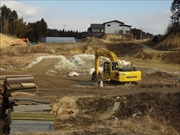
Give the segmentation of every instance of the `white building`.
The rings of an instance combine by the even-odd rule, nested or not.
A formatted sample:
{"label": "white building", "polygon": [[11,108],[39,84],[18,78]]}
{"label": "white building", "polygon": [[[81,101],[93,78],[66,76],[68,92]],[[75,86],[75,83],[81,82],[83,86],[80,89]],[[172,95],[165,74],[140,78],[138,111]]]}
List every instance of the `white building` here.
{"label": "white building", "polygon": [[91,24],[89,28],[88,27],[88,31],[89,35],[93,36],[97,35],[112,34],[127,34],[129,31],[130,33],[131,27],[130,25],[127,25],[123,22],[116,20],[112,20],[114,21],[109,21],[102,24]]}
{"label": "white building", "polygon": [[103,23],[105,31],[104,33],[107,34],[127,34],[125,33],[130,32],[131,26],[129,25],[127,25],[122,22],[116,20],[112,20],[114,21],[111,21]]}

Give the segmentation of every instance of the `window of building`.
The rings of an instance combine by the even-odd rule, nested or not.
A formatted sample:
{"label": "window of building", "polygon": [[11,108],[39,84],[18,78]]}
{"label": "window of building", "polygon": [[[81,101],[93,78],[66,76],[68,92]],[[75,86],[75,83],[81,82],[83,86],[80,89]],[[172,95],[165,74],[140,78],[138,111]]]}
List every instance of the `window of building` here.
{"label": "window of building", "polygon": [[109,23],[107,26],[111,26]]}

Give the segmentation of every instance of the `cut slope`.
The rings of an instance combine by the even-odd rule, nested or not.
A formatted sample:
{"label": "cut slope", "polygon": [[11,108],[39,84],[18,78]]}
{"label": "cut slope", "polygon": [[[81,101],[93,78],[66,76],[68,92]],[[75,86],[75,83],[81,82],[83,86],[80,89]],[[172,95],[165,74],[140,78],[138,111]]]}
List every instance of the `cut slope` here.
{"label": "cut slope", "polygon": [[[0,34],[0,48],[7,47],[11,45],[12,43],[13,42],[18,40],[19,39],[11,36],[8,36],[1,33]],[[25,45],[27,45],[27,43],[22,41],[21,40],[20,44]]]}
{"label": "cut slope", "polygon": [[168,51],[172,50],[175,51],[180,50],[180,32],[171,32],[166,38],[155,46],[155,49],[164,50]]}

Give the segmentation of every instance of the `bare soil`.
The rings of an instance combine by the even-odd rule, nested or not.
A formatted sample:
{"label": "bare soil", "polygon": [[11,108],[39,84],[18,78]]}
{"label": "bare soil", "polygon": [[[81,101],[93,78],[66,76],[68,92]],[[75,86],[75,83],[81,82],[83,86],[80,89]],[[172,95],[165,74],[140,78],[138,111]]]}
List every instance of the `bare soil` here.
{"label": "bare soil", "polygon": [[170,50],[176,51],[180,51],[180,37],[179,39],[180,35],[180,32],[178,31],[176,32],[172,32],[167,35],[163,40],[164,41],[159,42],[157,45],[156,44],[154,48],[160,50],[168,51],[167,50],[169,51]]}
{"label": "bare soil", "polygon": [[[18,40],[19,39],[12,36],[5,35],[0,33],[0,40],[1,38],[0,43],[0,48],[3,48],[11,46],[12,42],[14,42]],[[27,45],[27,43],[23,41],[21,41],[19,45]]]}
{"label": "bare soil", "polygon": [[[18,133],[24,135],[39,134],[48,135],[52,134],[63,135],[111,135],[119,135],[123,134],[128,135],[159,135],[180,134],[180,80],[180,67],[179,52],[175,51],[166,51],[166,52],[154,50],[136,43],[131,43],[105,44],[101,40],[93,38],[85,41],[74,44],[46,44],[25,47],[23,51],[14,54],[1,57],[1,63],[0,67],[4,70],[0,70],[1,75],[14,74],[32,74],[38,87],[37,95],[47,98],[50,100],[52,107],[57,101],[62,103],[61,99],[65,98],[67,102],[73,101],[73,106],[70,107],[60,115],[55,117],[54,132],[47,133],[43,133],[36,131],[25,133]],[[115,83],[104,83],[104,87],[98,87],[98,85],[90,81],[91,79],[91,75],[82,75],[74,77],[69,77],[67,74],[73,70],[67,69],[56,71],[56,74],[49,75],[45,74],[48,70],[54,70],[54,66],[60,61],[55,58],[47,58],[42,60],[37,64],[26,70],[20,70],[40,56],[61,55],[65,56],[68,59],[77,54],[94,54],[94,52],[91,48],[91,46],[97,46],[97,45],[108,49],[115,52],[120,59],[131,61],[142,73],[142,81],[136,85],[128,84],[122,85]],[[3,53],[8,50],[14,49],[15,53],[18,50],[22,50],[22,47],[16,46],[12,46],[2,50]],[[114,102],[120,102],[120,107],[115,111],[113,110]],[[28,50],[29,53],[23,53]],[[8,60],[13,58],[13,61]]]}

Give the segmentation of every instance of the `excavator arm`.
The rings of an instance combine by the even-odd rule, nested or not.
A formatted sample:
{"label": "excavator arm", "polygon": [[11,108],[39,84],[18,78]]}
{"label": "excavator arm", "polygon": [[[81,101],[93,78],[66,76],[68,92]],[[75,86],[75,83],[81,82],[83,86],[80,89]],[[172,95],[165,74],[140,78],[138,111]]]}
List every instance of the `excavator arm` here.
{"label": "excavator arm", "polygon": [[120,65],[118,61],[118,59],[115,53],[111,51],[104,49],[106,48],[93,47],[95,50],[95,72],[97,76],[98,74],[99,71],[98,71],[100,63],[100,57],[102,56],[108,58],[113,62],[117,62],[118,63],[118,67],[120,67]]}

